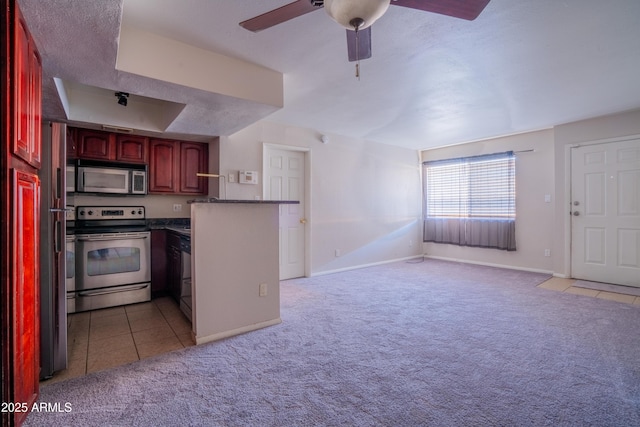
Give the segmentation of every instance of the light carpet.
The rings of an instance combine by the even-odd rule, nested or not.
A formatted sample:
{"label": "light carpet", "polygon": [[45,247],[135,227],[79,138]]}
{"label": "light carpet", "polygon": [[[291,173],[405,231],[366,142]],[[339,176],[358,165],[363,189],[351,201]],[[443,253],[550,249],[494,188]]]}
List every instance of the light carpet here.
{"label": "light carpet", "polygon": [[640,306],[546,290],[535,286],[547,279],[547,275],[434,260],[416,264],[396,263],[318,277],[285,281],[281,283],[282,324],[247,334],[146,359],[131,364],[42,387],[40,400],[46,402],[71,403],[70,413],[32,413],[25,425],[116,426],[603,426],[640,426]]}

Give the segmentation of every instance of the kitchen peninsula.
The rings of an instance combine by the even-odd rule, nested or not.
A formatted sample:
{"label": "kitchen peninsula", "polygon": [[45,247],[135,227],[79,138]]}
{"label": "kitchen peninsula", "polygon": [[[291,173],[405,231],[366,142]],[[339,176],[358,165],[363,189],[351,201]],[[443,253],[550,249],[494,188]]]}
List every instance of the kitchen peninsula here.
{"label": "kitchen peninsula", "polygon": [[193,308],[192,321],[192,330],[196,344],[206,343],[280,323],[279,254],[279,208],[281,204],[294,204],[298,201],[263,201],[241,200],[196,199],[189,202],[191,206],[191,254]]}

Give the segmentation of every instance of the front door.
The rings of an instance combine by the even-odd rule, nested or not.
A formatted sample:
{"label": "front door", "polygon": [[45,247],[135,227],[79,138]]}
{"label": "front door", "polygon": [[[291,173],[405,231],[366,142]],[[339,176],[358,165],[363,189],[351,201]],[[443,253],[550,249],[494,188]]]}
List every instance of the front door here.
{"label": "front door", "polygon": [[571,183],[572,276],[579,279],[640,287],[640,139],[574,147],[571,152]]}
{"label": "front door", "polygon": [[265,175],[265,200],[297,200],[300,204],[286,204],[280,205],[280,280],[305,276],[305,230],[306,226],[305,209],[305,153],[301,151],[267,147],[265,151],[264,171]]}

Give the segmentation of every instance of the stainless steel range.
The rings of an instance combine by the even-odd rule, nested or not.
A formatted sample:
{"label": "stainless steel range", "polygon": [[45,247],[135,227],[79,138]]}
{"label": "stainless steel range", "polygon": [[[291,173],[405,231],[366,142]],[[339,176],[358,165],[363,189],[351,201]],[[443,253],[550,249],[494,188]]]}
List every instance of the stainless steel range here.
{"label": "stainless steel range", "polygon": [[145,217],[145,208],[141,206],[81,206],[76,208],[75,233],[76,282],[75,290],[71,296],[75,303],[68,306],[74,306],[77,312],[147,301],[151,300],[150,236]]}

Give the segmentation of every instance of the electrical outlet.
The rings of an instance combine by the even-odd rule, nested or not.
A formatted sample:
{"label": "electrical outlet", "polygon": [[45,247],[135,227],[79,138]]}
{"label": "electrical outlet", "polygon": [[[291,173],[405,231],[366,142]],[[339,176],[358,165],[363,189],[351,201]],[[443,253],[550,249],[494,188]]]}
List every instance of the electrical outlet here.
{"label": "electrical outlet", "polygon": [[259,284],[259,296],[262,297],[267,296],[268,291],[268,287],[267,283],[263,283]]}
{"label": "electrical outlet", "polygon": [[544,255],[545,257],[549,257],[551,256],[551,252],[550,249],[545,249],[544,251]]}
{"label": "electrical outlet", "polygon": [[176,212],[181,212],[182,210],[182,204],[173,204],[173,211]]}

